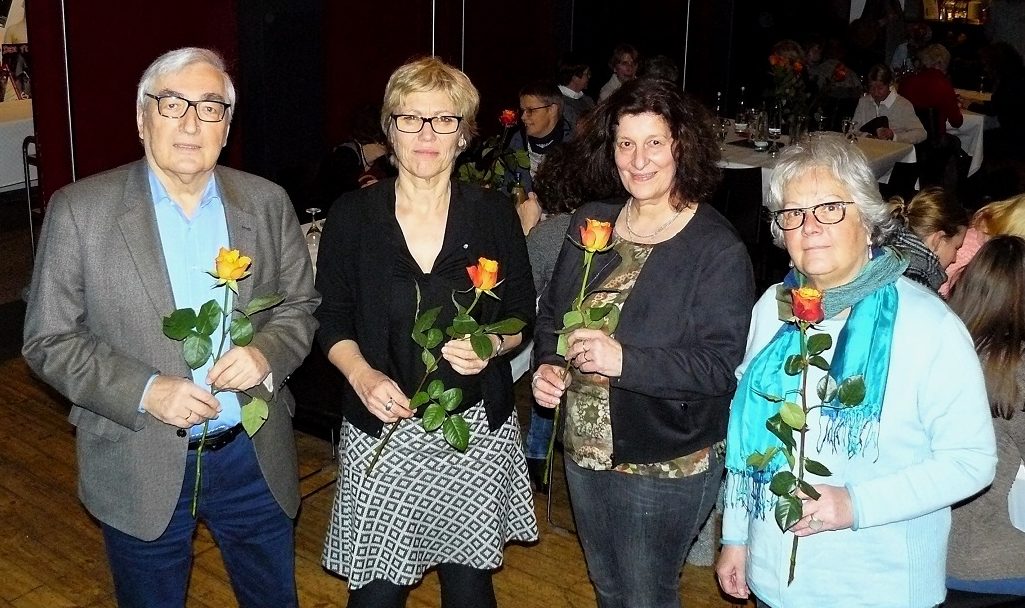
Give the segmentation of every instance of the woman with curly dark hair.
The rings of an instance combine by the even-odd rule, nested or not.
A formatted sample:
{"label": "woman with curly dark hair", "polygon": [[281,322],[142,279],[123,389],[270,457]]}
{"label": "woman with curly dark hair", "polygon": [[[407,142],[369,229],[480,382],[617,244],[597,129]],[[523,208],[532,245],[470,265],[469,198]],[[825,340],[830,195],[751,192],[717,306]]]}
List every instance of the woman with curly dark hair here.
{"label": "woman with curly dark hair", "polygon": [[754,294],[753,274],[746,249],[728,221],[707,204],[721,177],[710,112],[666,81],[643,79],[628,83],[596,107],[566,151],[572,165],[563,174],[575,183],[567,190],[613,197],[584,205],[574,214],[567,234],[576,241],[584,229],[611,231],[609,246],[594,253],[583,305],[618,308],[619,324],[612,330],[578,328],[567,335],[566,350],[559,349],[557,331],[581,290],[584,252],[568,240],[563,244],[551,281],[540,300],[534,354],[539,366],[532,379],[534,397],[541,406],[554,407],[565,397],[566,472],[576,524],[599,606],[679,607],[679,575],[688,549],[715,501],[723,470],[721,450],[735,378],[733,372],[742,359]]}

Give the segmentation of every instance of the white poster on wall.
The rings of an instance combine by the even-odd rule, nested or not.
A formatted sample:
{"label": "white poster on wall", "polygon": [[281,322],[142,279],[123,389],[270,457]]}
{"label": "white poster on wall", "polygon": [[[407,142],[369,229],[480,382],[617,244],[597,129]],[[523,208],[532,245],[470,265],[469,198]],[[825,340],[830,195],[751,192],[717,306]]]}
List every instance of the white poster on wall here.
{"label": "white poster on wall", "polygon": [[2,31],[2,61],[0,61],[0,102],[31,98],[31,65],[25,14],[25,0],[0,0],[0,31]]}

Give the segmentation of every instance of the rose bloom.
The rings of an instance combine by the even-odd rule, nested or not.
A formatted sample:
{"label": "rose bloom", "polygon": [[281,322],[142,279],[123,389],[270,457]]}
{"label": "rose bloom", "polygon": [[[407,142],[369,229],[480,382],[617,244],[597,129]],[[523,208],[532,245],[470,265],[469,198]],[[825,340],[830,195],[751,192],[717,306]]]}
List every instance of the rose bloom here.
{"label": "rose bloom", "polygon": [[780,66],[785,64],[786,60],[782,57],[774,54],[769,56],[769,61],[770,65],[775,66]]}
{"label": "rose bloom", "polygon": [[796,61],[793,65],[795,72],[800,73],[803,69],[803,65],[800,61]]}
{"label": "rose bloom", "polygon": [[585,249],[590,252],[598,251],[603,249],[607,246],[612,234],[612,226],[610,222],[602,222],[591,219],[586,219],[586,225],[580,227],[581,243]]}
{"label": "rose bloom", "polygon": [[476,266],[469,266],[466,268],[475,289],[479,291],[489,291],[496,286],[499,266],[498,262],[482,257],[480,257]]}
{"label": "rose bloom", "polygon": [[241,256],[239,250],[235,249],[229,250],[221,246],[215,262],[215,271],[214,276],[222,283],[230,281],[236,281],[241,279],[248,275],[248,269],[252,260],[246,256]]}
{"label": "rose bloom", "polygon": [[504,127],[508,128],[514,126],[517,122],[517,114],[515,110],[507,109],[502,111],[499,117],[499,120]]}
{"label": "rose bloom", "polygon": [[816,323],[820,322],[824,319],[823,302],[823,292],[811,287],[803,287],[791,290],[792,307],[794,315],[797,319],[810,323]]}

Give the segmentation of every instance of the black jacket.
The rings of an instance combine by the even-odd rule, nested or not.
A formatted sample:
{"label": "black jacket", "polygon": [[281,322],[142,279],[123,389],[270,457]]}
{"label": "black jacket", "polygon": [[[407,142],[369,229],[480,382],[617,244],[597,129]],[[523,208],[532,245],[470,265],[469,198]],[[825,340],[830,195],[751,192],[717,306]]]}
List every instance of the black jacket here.
{"label": "black jacket", "polygon": [[[623,307],[615,338],[623,346],[623,375],[610,379],[610,406],[614,446],[613,463],[652,463],[670,460],[705,448],[725,437],[730,401],[736,386],[734,373],[744,354],[754,297],[754,285],[751,263],[745,247],[730,223],[709,205],[700,204],[688,225],[676,236],[655,246]],[[582,250],[567,241],[562,248],[551,283],[540,301],[535,336],[535,362],[565,365],[564,359],[555,354],[562,314],[569,309],[582,281]],[[577,239],[586,219],[615,222],[623,204],[617,200],[585,204],[575,214],[568,233]],[[612,250],[594,255],[589,290],[598,287],[619,262],[619,255]]]}

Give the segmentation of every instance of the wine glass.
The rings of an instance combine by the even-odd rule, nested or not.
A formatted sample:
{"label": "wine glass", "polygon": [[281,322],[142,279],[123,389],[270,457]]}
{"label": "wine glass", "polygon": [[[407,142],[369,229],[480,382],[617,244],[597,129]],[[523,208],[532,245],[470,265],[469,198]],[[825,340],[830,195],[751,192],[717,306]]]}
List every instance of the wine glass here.
{"label": "wine glass", "polygon": [[749,115],[747,111],[741,109],[738,113],[734,122],[734,130],[739,135],[747,131],[749,126]]}
{"label": "wine glass", "polygon": [[720,152],[725,150],[725,143],[730,130],[730,120],[726,118],[716,118],[714,125],[715,129],[716,137],[719,143]]}
{"label": "wine glass", "polygon": [[856,128],[858,123],[851,118],[849,117],[843,119],[842,124],[842,132],[849,143],[857,143],[857,130]]}
{"label": "wine glass", "polygon": [[311,227],[306,231],[305,239],[314,267],[316,266],[318,251],[319,253],[319,242],[322,232],[317,220],[317,216],[322,210],[317,207],[310,207],[305,210],[311,217]]}
{"label": "wine glass", "polygon": [[770,157],[777,157],[779,150],[778,142],[782,134],[783,119],[782,112],[779,106],[775,106],[768,116],[768,123],[767,128],[769,140],[772,142],[769,151]]}

